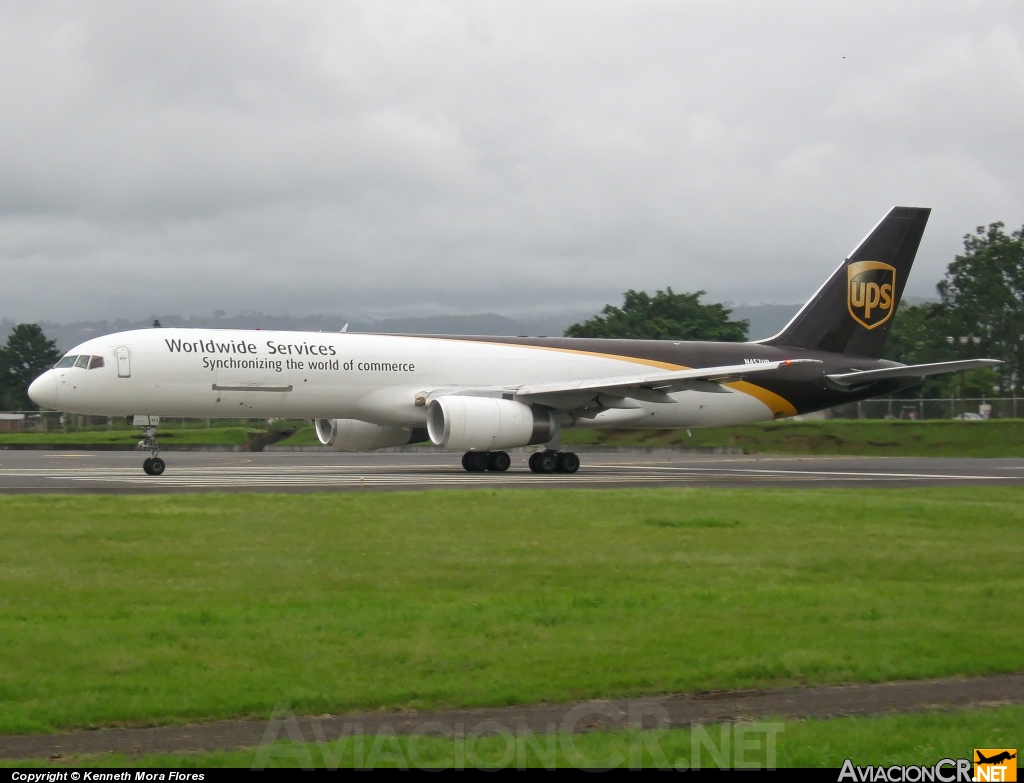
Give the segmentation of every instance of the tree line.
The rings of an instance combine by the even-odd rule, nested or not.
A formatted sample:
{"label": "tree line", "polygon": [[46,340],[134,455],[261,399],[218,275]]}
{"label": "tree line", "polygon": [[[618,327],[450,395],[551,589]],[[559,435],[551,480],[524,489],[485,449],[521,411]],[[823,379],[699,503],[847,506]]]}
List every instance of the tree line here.
{"label": "tree line", "polygon": [[27,396],[27,389],[31,382],[43,372],[53,366],[60,357],[55,341],[46,338],[40,326],[36,324],[19,324],[13,329],[6,343],[0,350],[0,410],[31,410],[37,408]]}
{"label": "tree line", "polygon": [[[970,358],[996,358],[1004,361],[1000,367],[932,378],[902,393],[909,397],[976,397],[1009,396],[1019,390],[1024,373],[1024,228],[1006,234],[1004,224],[998,221],[964,236],[964,251],[951,262],[938,286],[939,302],[899,307],[885,347],[884,358],[907,364],[927,363]],[[586,337],[741,342],[747,339],[748,320],[731,320],[731,311],[721,304],[700,302],[706,292],[676,293],[669,287],[652,295],[632,290],[625,292],[622,308],[607,304],[599,315],[568,327],[566,337]],[[56,346],[35,323],[17,325],[0,351],[0,410],[29,410],[35,407],[26,395],[29,384],[60,357]]]}

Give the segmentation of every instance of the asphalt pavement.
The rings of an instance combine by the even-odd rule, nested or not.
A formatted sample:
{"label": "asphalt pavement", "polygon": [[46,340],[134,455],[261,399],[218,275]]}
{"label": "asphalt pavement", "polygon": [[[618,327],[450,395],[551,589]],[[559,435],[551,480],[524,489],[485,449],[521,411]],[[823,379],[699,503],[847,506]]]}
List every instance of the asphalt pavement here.
{"label": "asphalt pavement", "polygon": [[579,450],[582,466],[577,474],[535,475],[528,470],[526,453],[514,453],[512,468],[506,473],[466,473],[461,467],[459,454],[411,453],[264,452],[260,453],[176,452],[163,454],[168,468],[161,477],[146,476],[141,467],[144,454],[137,452],[52,451],[0,451],[0,493],[97,493],[244,492],[258,491],[281,492],[415,490],[482,487],[573,488],[651,487],[655,486],[784,487],[864,486],[871,487],[1024,485],[1024,459],[1003,459],[706,455],[683,454],[666,450],[649,452],[591,453]]}

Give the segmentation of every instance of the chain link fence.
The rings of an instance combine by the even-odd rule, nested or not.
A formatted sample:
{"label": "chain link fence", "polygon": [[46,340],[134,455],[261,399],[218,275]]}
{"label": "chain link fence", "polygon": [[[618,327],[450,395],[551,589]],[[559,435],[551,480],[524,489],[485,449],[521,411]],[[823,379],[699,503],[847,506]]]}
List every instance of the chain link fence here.
{"label": "chain link fence", "polygon": [[948,419],[956,420],[1017,418],[1024,415],[1024,398],[1013,397],[1009,398],[975,398],[905,399],[889,398],[868,400],[835,407],[827,411],[827,418],[923,420]]}

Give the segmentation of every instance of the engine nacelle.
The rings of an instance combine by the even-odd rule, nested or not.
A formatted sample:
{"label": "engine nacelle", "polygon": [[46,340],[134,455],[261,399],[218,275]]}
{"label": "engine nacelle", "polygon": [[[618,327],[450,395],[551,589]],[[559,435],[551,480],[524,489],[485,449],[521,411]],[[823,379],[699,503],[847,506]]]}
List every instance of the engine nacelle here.
{"label": "engine nacelle", "polygon": [[539,406],[531,406],[517,401],[485,397],[453,396],[440,397],[431,401],[427,413],[427,429],[431,442],[435,445],[458,451],[489,451],[548,442],[556,435],[557,425],[553,412]]}
{"label": "engine nacelle", "polygon": [[316,436],[322,445],[329,446],[338,451],[365,451],[428,441],[427,432],[422,428],[409,428],[394,426],[381,426],[353,419],[315,419]]}

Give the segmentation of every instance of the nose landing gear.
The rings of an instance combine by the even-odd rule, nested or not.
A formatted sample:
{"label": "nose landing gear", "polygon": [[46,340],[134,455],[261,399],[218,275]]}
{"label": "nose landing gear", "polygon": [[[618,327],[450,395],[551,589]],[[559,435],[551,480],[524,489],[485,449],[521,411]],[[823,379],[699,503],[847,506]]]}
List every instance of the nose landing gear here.
{"label": "nose landing gear", "polygon": [[146,474],[153,476],[158,476],[164,473],[166,466],[164,460],[159,457],[150,457],[143,461],[143,469]]}
{"label": "nose landing gear", "polygon": [[163,474],[166,468],[164,460],[158,456],[159,452],[159,448],[156,437],[156,426],[149,425],[143,428],[143,440],[139,442],[138,447],[141,449],[149,449],[152,455],[143,462],[143,469],[146,474],[152,476],[159,476]]}

